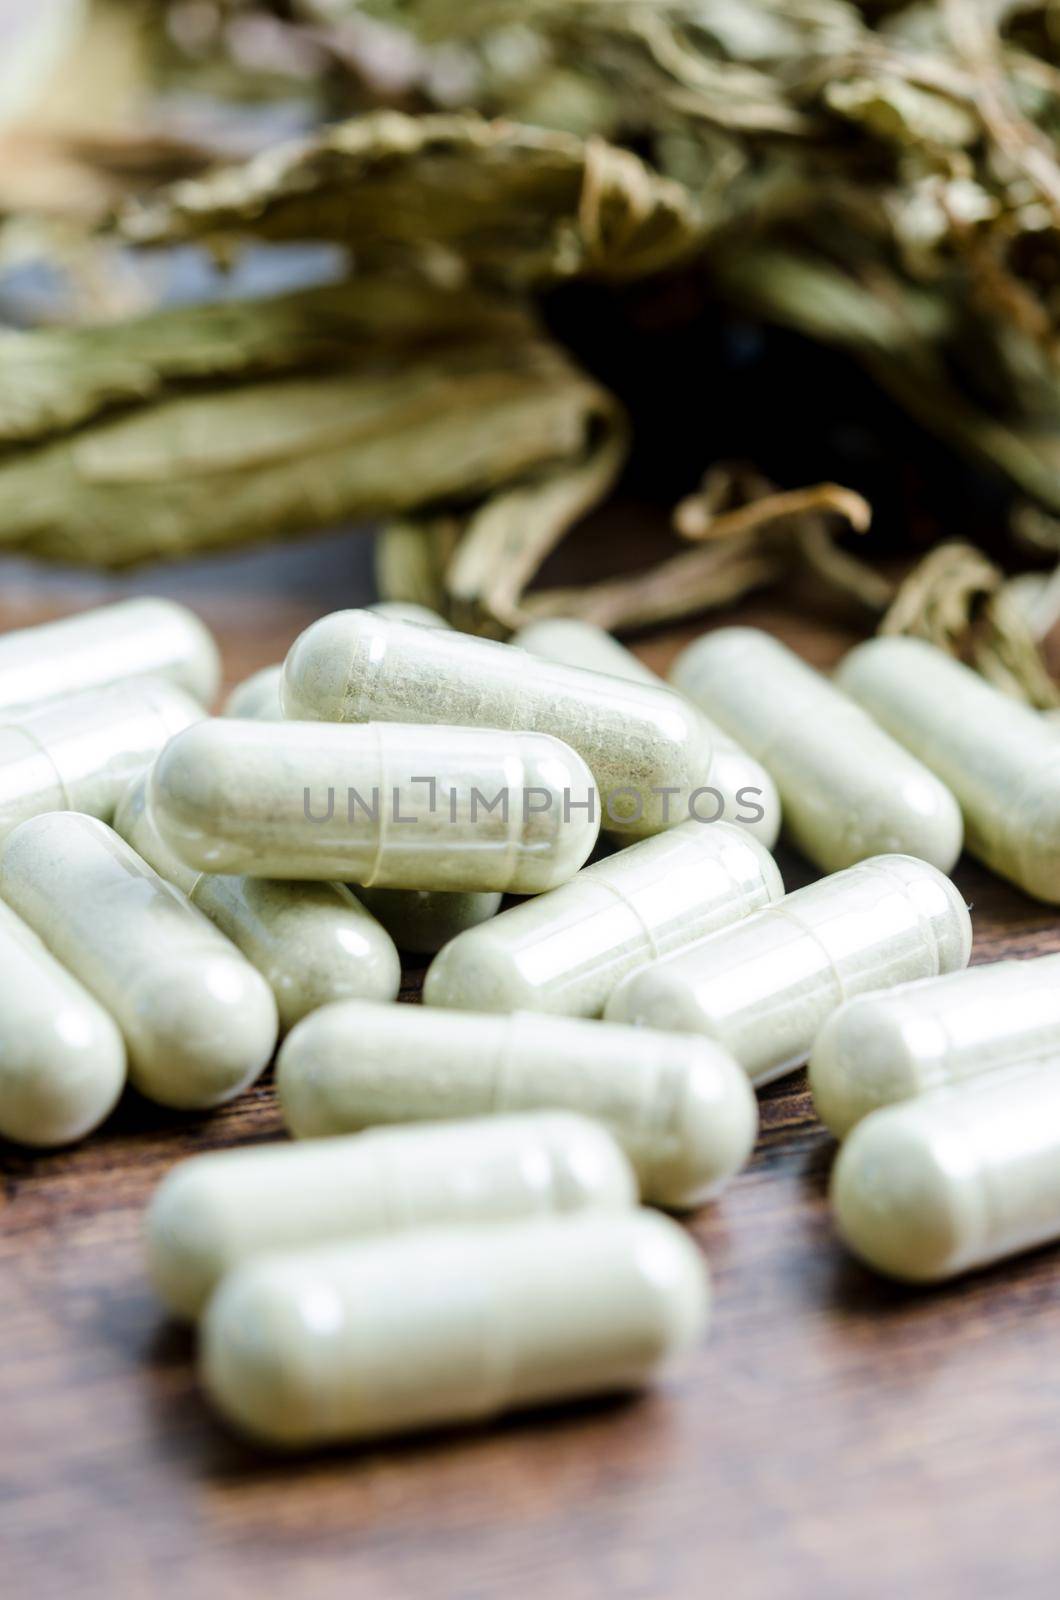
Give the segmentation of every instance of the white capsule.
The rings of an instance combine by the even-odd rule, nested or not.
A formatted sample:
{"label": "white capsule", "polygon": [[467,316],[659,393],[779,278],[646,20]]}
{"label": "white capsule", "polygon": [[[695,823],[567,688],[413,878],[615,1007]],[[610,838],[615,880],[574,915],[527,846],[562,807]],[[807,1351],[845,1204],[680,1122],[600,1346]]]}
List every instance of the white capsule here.
{"label": "white capsule", "polygon": [[379,1436],[441,1424],[488,1419],[509,1409],[640,1388],[668,1360],[695,1345],[707,1320],[708,1284],[705,1265],[691,1239],[671,1220],[645,1210],[416,1231],[394,1238],[332,1245],[301,1253],[260,1257],[227,1275],[208,1306],[202,1327],[201,1376],[210,1397],[230,1423],[262,1442],[292,1448]]}
{"label": "white capsule", "polygon": [[118,802],[133,776],[144,769],[171,736],[203,717],[201,707],[181,690],[161,680],[140,680],[76,695],[35,708],[0,728],[0,837],[28,817],[52,810],[68,809],[110,820]]}
{"label": "white capsule", "polygon": [[247,1086],[267,1064],[276,1041],[278,1016],[270,989],[243,957],[180,892],[162,880],[118,835],[97,819],[70,812],[52,812],[28,820],[8,835],[0,850],[0,895],[34,929],[51,952],[115,1018],[128,1049],[130,1081],[146,1096],[170,1107],[202,1109],[223,1102]]}
{"label": "white capsule", "polygon": [[838,1137],[844,1137],[861,1118],[879,1108],[1002,1067],[1057,1054],[1060,1037],[1060,953],[1032,959],[999,962],[850,999],[831,1015],[817,1036],[809,1062],[809,1081],[818,1115]]}
{"label": "white capsule", "polygon": [[475,1011],[543,1011],[578,1016],[598,1016],[615,986],[628,973],[746,917],[784,895],[779,870],[769,853],[738,825],[688,822],[586,867],[565,885],[506,910],[488,924],[461,935],[443,949],[428,972],[423,994],[426,1004]]}
{"label": "white capsule", "polygon": [[838,1229],[848,1248],[879,1272],[911,1282],[933,1282],[949,1278],[1060,1237],[1060,1061],[1055,1054],[1049,1062],[995,1072],[951,1088],[877,1110],[859,1122],[841,1148],[832,1176],[831,1197]]}
{"label": "white capsule", "polygon": [[119,1099],[126,1077],[125,1049],[119,1030],[110,1016],[52,956],[34,932],[5,905],[0,903],[0,1084],[0,1136],[28,1146],[45,1148],[64,1145],[87,1135],[107,1117]]}
{"label": "white capsule", "polygon": [[[712,752],[700,780],[703,785],[716,791],[721,811],[716,820],[735,821],[753,833],[768,850],[775,844],[781,825],[781,805],[775,783],[767,770],[700,709]],[[515,633],[512,643],[548,660],[663,687],[663,680],[602,627],[576,619],[556,618],[534,622]]]}
{"label": "white capsule", "polygon": [[222,716],[241,719],[271,721],[282,720],[283,714],[280,699],[280,690],[283,667],[281,663],[264,667],[236,685],[225,701],[222,710]]}
{"label": "white capsule", "polygon": [[398,949],[413,954],[434,954],[463,932],[475,928],[494,917],[500,909],[503,899],[501,892],[454,892],[357,887],[357,896],[388,932]]}
{"label": "white capsule", "polygon": [[899,852],[919,857],[948,872],[961,852],[962,822],[957,802],[944,784],[886,733],[850,699],[769,634],[752,628],[724,628],[701,637],[680,655],[671,674],[674,685],[729,731],[737,734],[774,777],[780,791],[786,832],[797,849],[829,873],[881,853]]}
{"label": "white capsule", "polygon": [[193,612],[174,602],[159,598],[138,598],[102,607],[46,624],[20,629],[0,637],[0,706],[4,712],[51,698],[144,676],[163,678],[207,705],[214,699],[220,683],[220,658],[211,633]]}
{"label": "white capsule", "polygon": [[538,660],[513,647],[447,630],[429,629],[382,618],[366,611],[345,611],[322,618],[297,638],[285,662],[282,696],[286,717],[339,722],[420,722],[532,731],[558,736],[586,760],[604,799],[604,827],[627,837],[644,837],[686,817],[710,756],[708,735],[696,710],[664,687],[626,681]]}
{"label": "white capsule", "polygon": [[950,786],[963,810],[969,851],[1031,895],[1049,903],[1060,903],[1060,742],[1047,735],[1040,714],[993,687],[976,673],[920,639],[890,636],[869,641],[848,653],[837,674],[841,687]]}
{"label": "white capsule", "polygon": [[889,855],[874,858],[787,895],[782,901],[676,955],[634,972],[615,989],[605,1012],[607,1019],[702,1033],[722,1044],[738,1059],[757,1086],[770,1081],[804,1062],[824,1021],[844,1001],[855,995],[955,970],[967,964],[972,944],[968,909],[954,885],[931,865],[910,857]]}
{"label": "white capsule", "polygon": [[596,840],[599,824],[597,797],[588,768],[574,752],[553,737],[482,729],[390,724],[260,723],[214,719],[171,741],[152,770],[148,800],[160,834],[184,861],[204,871],[295,879],[337,879],[371,887],[533,893],[565,881],[582,865]]}
{"label": "white capsule", "polygon": [[[222,715],[236,718],[262,720],[282,720],[283,714],[280,697],[283,663],[278,663],[260,669],[237,685],[227,698],[222,709]],[[426,607],[410,602],[380,601],[367,608],[384,617],[416,623],[421,626],[446,628],[450,626],[445,618]]]}
{"label": "white capsule", "polygon": [[445,1224],[511,1221],[522,1217],[625,1208],[637,1203],[636,1183],[627,1159],[606,1131],[583,1117],[563,1114],[534,1113],[371,1132],[301,1144],[276,1144],[210,1153],[179,1164],[157,1189],[146,1218],[148,1259],[153,1284],[170,1311],[187,1319],[197,1316],[223,1274],[254,1255]]}
{"label": "white capsule", "polygon": [[205,874],[185,865],[160,836],[146,803],[147,775],[134,781],[118,808],[113,827],[159,875],[177,886],[197,908],[234,943],[270,984],[285,1031],[314,1009],[345,998],[394,1000],[399,992],[401,976],[400,960],[392,938],[343,884],[310,883]]}
{"label": "white capsule", "polygon": [[661,1205],[686,1209],[713,1195],[749,1158],[757,1128],[757,1107],[745,1075],[728,1054],[709,1042],[679,1034],[618,1027],[582,1019],[433,1012],[414,1006],[384,1007],[354,1002],[316,1012],[291,1033],[277,1060],[277,1087],[285,1123],[297,1137],[353,1132],[376,1123],[420,1121],[550,1108],[574,1111],[604,1123],[632,1160],[644,1198]]}

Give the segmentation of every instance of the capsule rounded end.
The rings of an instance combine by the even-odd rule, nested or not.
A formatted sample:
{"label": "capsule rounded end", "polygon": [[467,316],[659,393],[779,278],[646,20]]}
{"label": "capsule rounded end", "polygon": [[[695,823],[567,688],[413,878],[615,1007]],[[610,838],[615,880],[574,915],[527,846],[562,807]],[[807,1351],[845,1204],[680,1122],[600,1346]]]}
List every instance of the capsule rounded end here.
{"label": "capsule rounded end", "polygon": [[205,872],[217,868],[210,855],[210,825],[225,808],[224,776],[229,766],[231,724],[217,718],[193,724],[170,739],[153,764],[147,784],[147,805],[149,814],[164,842],[189,866]]}
{"label": "capsule rounded end", "polygon": [[223,1223],[196,1159],[173,1169],[156,1189],[145,1216],[145,1243],[148,1272],[153,1287],[170,1314],[188,1321],[197,1318],[227,1265],[218,1253],[215,1242],[223,1233]]}
{"label": "capsule rounded end", "polygon": [[830,1015],[816,1036],[808,1063],[809,1085],[818,1117],[837,1138],[842,1139],[865,1117],[881,1107],[913,1097],[925,1087],[904,1037],[902,1028],[886,998],[870,994],[851,999]]}
{"label": "capsule rounded end", "polygon": [[552,1191],[556,1200],[556,1210],[562,1212],[623,1209],[636,1205],[639,1194],[636,1177],[628,1158],[604,1126],[574,1112],[529,1113],[538,1120],[540,1136],[547,1149],[552,1172]]}
{"label": "capsule rounded end", "polygon": [[211,705],[219,692],[222,675],[222,664],[218,646],[211,631],[196,613],[180,603],[161,597],[154,597],[147,601],[154,611],[153,630],[168,632],[178,643],[173,652],[174,663],[166,675],[170,677],[204,706]]}
{"label": "capsule rounded end", "polygon": [[779,837],[782,818],[779,793],[771,775],[757,760],[734,744],[716,737],[713,757],[707,780],[708,785],[716,788],[725,796],[726,806],[724,820],[733,823],[770,851]]}
{"label": "capsule rounded end", "polygon": [[663,961],[637,970],[622,980],[612,992],[604,1011],[604,1020],[651,1028],[664,1032],[695,1033],[711,1038],[713,1025],[688,985],[672,980]]}
{"label": "capsule rounded end", "polygon": [[969,908],[957,887],[944,873],[927,862],[909,855],[895,854],[872,857],[872,863],[901,884],[924,924],[930,927],[936,948],[939,975],[966,968],[971,954],[973,934]]}
{"label": "capsule rounded end", "polygon": [[113,1112],[126,1082],[126,1055],[122,1036],[110,1016],[86,995],[83,1002],[60,1004],[42,1028],[23,1038],[4,1038],[0,1043],[0,1136],[30,1148],[51,1149],[74,1143],[95,1130]]}
{"label": "capsule rounded end", "polygon": [[[324,1136],[336,1132],[336,1113],[331,1101],[329,1074],[321,1067],[337,1042],[340,1049],[346,1033],[347,1003],[340,1003],[311,1013],[294,1026],[281,1045],[277,1055],[275,1070],[275,1086],[283,1123],[294,1138],[308,1138]],[[343,1117],[341,1121],[343,1132],[355,1132],[366,1124]]]}
{"label": "capsule rounded end", "polygon": [[208,1109],[231,1099],[253,1082],[269,1062],[278,1036],[278,1016],[274,995],[263,977],[234,949],[228,954],[222,935],[216,934],[219,950],[199,951],[169,965],[163,982],[154,982],[136,998],[134,1020],[127,1025],[131,1082],[149,1099],[177,1109]]}
{"label": "capsule rounded end", "polygon": [[510,796],[509,804],[522,806],[523,848],[516,859],[508,889],[517,894],[538,894],[566,883],[586,862],[600,833],[600,797],[588,765],[571,747],[552,735],[522,735],[519,740],[524,786],[523,794]]}
{"label": "capsule rounded end", "polygon": [[630,1219],[633,1253],[643,1278],[654,1293],[661,1360],[673,1358],[695,1347],[708,1324],[711,1302],[709,1274],[705,1260],[692,1239],[676,1222],[658,1213],[646,1209],[638,1212]]}
{"label": "capsule rounded end", "polygon": [[199,1375],[205,1391],[225,1420],[241,1433],[262,1444],[280,1448],[295,1448],[316,1438],[312,1385],[299,1358],[307,1336],[301,1322],[302,1301],[289,1293],[282,1268],[278,1271],[266,1260],[248,1262],[226,1275],[209,1301],[200,1328]]}
{"label": "capsule rounded end", "polygon": [[357,708],[359,666],[366,665],[386,647],[387,630],[395,625],[365,609],[332,612],[313,623],[296,638],[283,664],[280,697],[283,715],[287,720],[364,721]]}
{"label": "capsule rounded end", "polygon": [[423,1002],[430,1006],[469,1012],[510,1013],[517,1011],[538,1011],[542,1009],[540,992],[520,971],[518,952],[497,942],[488,926],[469,930],[457,936],[441,950],[429,967],[423,986]]}
{"label": "capsule rounded end", "polygon": [[[270,929],[268,958],[255,960],[274,991],[284,1032],[323,1006],[347,1000],[394,1001],[401,984],[401,963],[393,938],[344,885],[325,883],[295,883],[265,879],[243,879],[241,897],[255,924]],[[195,899],[209,912],[210,904],[200,893]],[[203,880],[209,892],[210,879]]]}
{"label": "capsule rounded end", "polygon": [[644,1199],[674,1211],[692,1209],[714,1196],[746,1163],[753,1149],[758,1129],[758,1102],[745,1072],[728,1053],[706,1041],[696,1041],[696,1058],[688,1072],[674,1122],[674,1149],[663,1166],[643,1177]]}
{"label": "capsule rounded end", "polygon": [[832,1176],[831,1201],[838,1231],[846,1246],[865,1263],[884,1275],[912,1283],[934,1282],[952,1274],[961,1255],[964,1240],[954,1175],[947,1171],[944,1152],[923,1135],[913,1104],[877,1110],[856,1126],[840,1151]]}

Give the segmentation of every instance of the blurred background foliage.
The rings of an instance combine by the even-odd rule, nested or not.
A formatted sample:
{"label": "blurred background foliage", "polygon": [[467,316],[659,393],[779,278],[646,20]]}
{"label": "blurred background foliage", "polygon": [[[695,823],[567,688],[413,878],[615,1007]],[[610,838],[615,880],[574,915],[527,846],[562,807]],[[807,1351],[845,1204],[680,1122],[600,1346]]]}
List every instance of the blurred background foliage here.
{"label": "blurred background foliage", "polygon": [[[358,521],[380,522],[379,573],[390,594],[439,604],[464,625],[501,634],[536,614],[576,613],[621,629],[686,615],[808,568],[874,626],[930,636],[1035,705],[1059,701],[1040,650],[1060,605],[1060,160],[1060,2],[1010,0],[285,0],[11,0],[0,8],[0,441],[0,541],[48,557],[113,565]],[[591,569],[577,586],[538,580],[552,551],[621,508],[632,538],[590,541]]]}

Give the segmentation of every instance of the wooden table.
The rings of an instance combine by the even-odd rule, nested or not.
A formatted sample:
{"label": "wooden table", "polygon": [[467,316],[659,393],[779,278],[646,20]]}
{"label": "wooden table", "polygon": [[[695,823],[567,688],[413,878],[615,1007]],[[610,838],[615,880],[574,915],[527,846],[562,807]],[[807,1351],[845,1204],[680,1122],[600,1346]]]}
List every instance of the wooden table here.
{"label": "wooden table", "polygon": [[[640,1400],[590,1404],[477,1430],[288,1462],[266,1458],[233,1439],[214,1420],[195,1388],[192,1338],[163,1318],[143,1277],[139,1235],[143,1204],[172,1162],[190,1152],[281,1135],[269,1081],[216,1115],[171,1115],[130,1095],[106,1129],[79,1149],[43,1156],[0,1150],[0,1595],[47,1597],[340,1597],[344,1600],[682,1599],[702,1594],[745,1600],[1055,1596],[1060,1583],[1060,1257],[1048,1249],[937,1292],[911,1292],[877,1280],[845,1256],[832,1233],[825,1196],[834,1143],[814,1119],[801,1073],[767,1090],[756,1157],[721,1200],[689,1221],[713,1269],[717,1308],[709,1339],[671,1380]],[[214,560],[117,581],[0,562],[0,627],[18,626],[132,592],[164,592],[194,605],[221,635],[228,683],[280,656],[295,633],[321,611],[371,598],[369,548],[357,538],[336,538],[282,551]],[[975,961],[1060,948],[1055,915],[966,863],[957,878],[975,909]],[[746,607],[740,616],[775,629],[813,660],[828,663],[855,637],[847,624],[808,623],[779,602]],[[661,667],[689,628],[644,647],[645,659]],[[782,862],[791,887],[812,875],[790,858]]]}

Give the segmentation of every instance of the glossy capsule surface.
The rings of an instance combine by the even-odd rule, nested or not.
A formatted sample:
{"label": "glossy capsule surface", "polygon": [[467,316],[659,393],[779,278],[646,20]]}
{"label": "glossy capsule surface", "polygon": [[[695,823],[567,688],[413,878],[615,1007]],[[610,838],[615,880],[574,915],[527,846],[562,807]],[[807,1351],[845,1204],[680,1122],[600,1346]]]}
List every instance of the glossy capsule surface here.
{"label": "glossy capsule surface", "polygon": [[[737,822],[754,834],[767,849],[775,844],[781,825],[781,806],[776,786],[768,771],[700,709],[712,752],[701,777],[702,784],[718,792],[721,811],[716,820]],[[572,618],[552,618],[530,623],[515,634],[511,643],[545,659],[663,687],[664,681],[606,630],[591,623]]]}
{"label": "glossy capsule surface", "polygon": [[167,680],[205,705],[212,703],[220,684],[220,657],[211,633],[194,613],[180,604],[161,598],[136,598],[87,611],[57,621],[18,630],[0,636],[0,707],[4,711],[52,698],[146,676]]}
{"label": "glossy capsule surface", "polygon": [[757,1129],[757,1108],[745,1074],[724,1050],[692,1036],[613,1026],[581,1019],[519,1015],[509,1017],[352,1003],[324,1009],[295,1028],[282,1049],[277,1063],[277,1087],[285,1123],[297,1137],[312,1137],[352,1131],[377,1123],[425,1121],[554,1107],[580,1113],[604,1124],[632,1160],[645,1200],[676,1208],[694,1206],[717,1191],[748,1159]]}
{"label": "glossy capsule surface", "polygon": [[254,1255],[443,1224],[490,1222],[633,1206],[638,1195],[629,1163],[606,1131],[586,1119],[560,1113],[531,1114],[391,1129],[309,1143],[275,1144],[210,1153],[178,1164],[155,1192],[146,1220],[148,1262],[153,1284],[168,1308],[180,1317],[196,1317],[223,1274]]}
{"label": "glossy capsule surface", "polygon": [[787,836],[800,851],[827,872],[837,871],[877,854],[897,852],[916,856],[948,872],[957,860],[962,844],[962,818],[955,798],[938,777],[877,725],[856,703],[769,634],[752,628],[723,628],[699,638],[680,655],[671,674],[673,684],[730,732],[735,732],[775,778],[780,793]]}
{"label": "glossy capsule surface", "polygon": [[26,818],[51,810],[81,811],[109,822],[131,778],[152,760],[170,737],[204,716],[200,705],[181,690],[160,680],[140,680],[76,695],[36,707],[0,726],[0,837]]}
{"label": "glossy capsule surface", "polygon": [[1049,1062],[998,1071],[944,1090],[877,1110],[859,1122],[842,1146],[833,1173],[830,1195],[837,1227],[848,1248],[877,1271],[910,1282],[938,1282],[1060,1237],[1060,1054]]}
{"label": "glossy capsule surface", "polygon": [[952,789],[963,811],[968,850],[991,868],[1043,902],[1060,903],[1060,742],[1048,735],[1039,714],[992,686],[976,673],[920,639],[900,637],[873,639],[851,651],[838,669],[837,680],[877,721],[935,772]]}
{"label": "glossy capsule surface", "polygon": [[152,769],[148,804],[165,842],[188,864],[204,871],[293,879],[335,879],[373,887],[537,893],[573,876],[592,849],[599,827],[599,806],[589,770],[575,752],[549,736],[473,728],[381,724],[269,723],[215,719],[172,740]]}
{"label": "glossy capsule surface", "polygon": [[729,1049],[756,1084],[767,1083],[805,1060],[821,1027],[835,1008],[854,995],[966,967],[972,945],[968,908],[954,885],[939,870],[911,857],[890,855],[873,858],[788,895],[778,903],[678,954],[633,973],[615,989],[605,1013],[608,1019],[703,1033]]}
{"label": "glossy capsule surface", "polygon": [[400,987],[400,960],[392,938],[343,884],[312,883],[207,874],[185,865],[160,836],[146,803],[146,775],[134,781],[118,808],[113,827],[159,875],[174,885],[235,944],[270,984],[285,1031],[317,1007],[347,998],[395,999]]}
{"label": "glossy capsule surface", "polygon": [[690,1237],[670,1219],[648,1211],[618,1211],[472,1227],[427,1229],[379,1240],[329,1245],[307,1252],[259,1257],[228,1274],[211,1300],[202,1324],[200,1371],[207,1393],[231,1424],[261,1441],[289,1449],[380,1436],[429,1426],[490,1418],[514,1408],[640,1388],[670,1359],[695,1345],[706,1323],[709,1291],[705,1265]]}
{"label": "glossy capsule surface", "polygon": [[685,947],[781,898],[784,888],[777,865],[763,847],[737,824],[687,822],[585,867],[568,884],[506,910],[485,925],[461,935],[445,947],[429,969],[423,993],[426,1004],[475,1011],[543,1011],[576,1016],[598,1016],[615,986],[629,971]]}
{"label": "glossy capsule surface", "polygon": [[45,1148],[64,1145],[87,1135],[107,1117],[120,1097],[126,1078],[125,1048],[118,1027],[104,1009],[48,951],[36,934],[0,901],[0,1136],[28,1146]]}
{"label": "glossy capsule surface", "polygon": [[164,882],[114,831],[96,819],[70,812],[54,812],[30,819],[9,835],[0,848],[0,896],[31,926],[52,953],[114,1017],[125,1039],[131,1083],[150,1099],[181,1109],[203,1109],[231,1098],[256,1078],[271,1057],[277,1034],[277,1011],[269,986],[232,944],[174,887]]}
{"label": "glossy capsule surface", "polygon": [[[235,686],[227,698],[221,712],[226,716],[246,719],[281,720],[283,716],[280,694],[284,663],[276,663],[260,669]],[[380,601],[368,608],[376,614],[429,627],[449,628],[449,624],[444,617],[426,607],[410,602],[390,602]]]}
{"label": "glossy capsule surface", "polygon": [[417,722],[530,731],[559,737],[587,762],[603,798],[605,828],[630,838],[647,836],[683,819],[710,758],[709,738],[697,711],[664,687],[618,679],[534,658],[517,648],[447,630],[425,628],[360,611],[343,611],[319,619],[296,640],[285,662],[282,698],[286,717],[337,722]]}
{"label": "glossy capsule surface", "polygon": [[1060,953],[1037,958],[999,962],[850,999],[828,1018],[817,1037],[809,1061],[809,1083],[819,1117],[840,1138],[865,1116],[879,1107],[958,1083],[987,1071],[1060,1054]]}

